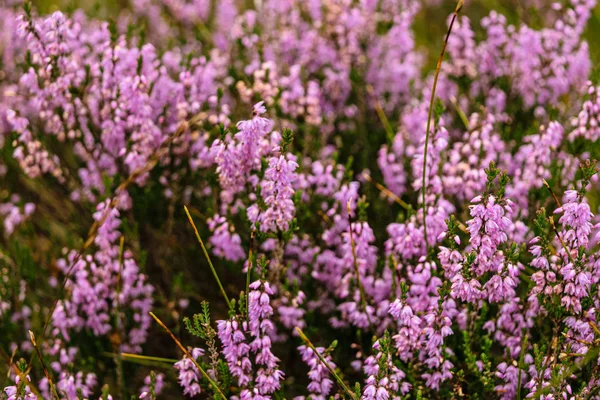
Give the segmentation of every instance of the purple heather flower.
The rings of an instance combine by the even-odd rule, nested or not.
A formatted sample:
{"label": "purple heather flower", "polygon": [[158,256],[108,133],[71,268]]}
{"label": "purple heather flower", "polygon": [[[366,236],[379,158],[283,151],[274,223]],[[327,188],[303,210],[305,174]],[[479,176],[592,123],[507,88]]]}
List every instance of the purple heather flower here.
{"label": "purple heather flower", "polygon": [[495,125],[496,121],[493,115],[489,114],[485,115],[472,114],[469,123],[468,131],[464,134],[462,139],[456,142],[448,153],[448,162],[443,163],[443,185],[445,194],[454,196],[462,201],[471,199],[484,190],[487,179],[485,170],[492,161],[498,163],[498,158],[504,154],[505,145],[498,133],[495,132]]}
{"label": "purple heather flower", "polygon": [[[391,354],[385,354],[382,351],[379,341],[376,341],[373,346],[376,355],[369,356],[365,361],[363,368],[364,372],[368,376],[365,383],[362,400],[377,400],[390,398],[397,400],[402,398],[396,394],[406,395],[411,389],[411,384],[404,381],[406,374],[394,365]],[[381,367],[382,359],[384,355],[386,360]]]}
{"label": "purple heather flower", "polygon": [[515,398],[519,379],[519,372],[521,375],[521,382],[525,382],[527,377],[526,372],[514,365],[509,365],[505,362],[498,365],[495,375],[504,383],[493,388],[500,394],[501,398],[506,400]]}
{"label": "purple heather flower", "polygon": [[[90,396],[93,392],[97,384],[96,375],[92,373],[84,374],[82,371],[72,374],[66,371],[62,371],[59,376],[58,382],[55,383],[57,391],[60,394],[67,400],[77,400],[79,397],[77,393],[80,389],[84,397]],[[46,389],[47,394],[51,392]]]}
{"label": "purple heather flower", "polygon": [[255,365],[259,368],[256,375],[255,382],[256,387],[261,395],[267,395],[273,393],[280,388],[280,382],[283,378],[283,373],[278,367],[279,359],[272,354],[271,349],[271,340],[269,335],[273,332],[274,328],[270,319],[273,314],[273,309],[270,304],[270,296],[274,294],[268,282],[257,280],[250,285],[251,292],[248,295],[248,326],[250,335],[253,339],[250,344],[250,349],[255,355]]}
{"label": "purple heather flower", "polygon": [[405,170],[403,160],[405,156],[404,139],[400,133],[395,135],[391,148],[384,146],[379,150],[377,159],[379,167],[383,175],[384,183],[389,190],[398,196],[402,195],[405,189],[407,176]]}
{"label": "purple heather flower", "polygon": [[570,249],[576,249],[580,246],[587,247],[592,229],[592,223],[590,222],[593,216],[588,205],[575,190],[570,190],[565,192],[565,201],[562,206],[556,209],[554,213],[563,213],[558,222],[563,225],[563,230],[561,233],[562,238]]}
{"label": "purple heather flower", "polygon": [[[302,360],[309,368],[308,376],[310,381],[307,388],[310,394],[310,398],[314,398],[316,400],[325,400],[333,387],[333,382],[330,376],[330,373],[326,366],[322,363],[311,348],[306,346],[299,346],[298,350],[302,356]],[[317,347],[316,349],[322,356],[332,369],[336,368],[329,354],[324,354],[325,350],[323,347]]]}
{"label": "purple heather flower", "polygon": [[590,98],[583,103],[582,108],[577,117],[572,118],[571,123],[574,129],[569,135],[569,139],[573,140],[578,137],[582,137],[593,142],[597,141],[600,137],[600,98],[598,95],[599,87],[593,86],[591,82],[587,82],[587,93]]}
{"label": "purple heather flower", "polygon": [[[20,382],[20,376],[14,377],[15,385],[5,387],[3,391],[6,395],[8,400],[38,400],[37,396],[31,392],[29,385],[25,385],[23,393],[23,397],[17,396],[18,392],[18,386]],[[27,380],[30,381],[29,376],[26,376]]]}
{"label": "purple heather flower", "polygon": [[252,378],[252,363],[249,357],[250,350],[250,346],[247,342],[247,335],[246,337],[247,326],[247,322],[240,322],[236,319],[222,320],[218,321],[217,326],[218,336],[223,346],[222,353],[233,377],[237,378],[238,384],[241,388],[247,387]]}
{"label": "purple heather flower", "polygon": [[[527,213],[528,197],[530,190],[534,188],[541,188],[543,185],[543,180],[551,178],[550,168],[554,160],[567,157],[558,151],[563,141],[564,131],[563,127],[556,121],[551,121],[547,127],[541,127],[539,134],[531,135],[524,138],[525,143],[519,147],[517,152],[508,166],[510,174],[512,178],[507,187],[507,196],[514,200],[516,204],[520,209],[522,213]],[[568,180],[569,173],[567,169],[562,170]]]}
{"label": "purple heather flower", "polygon": [[[158,396],[162,391],[165,385],[165,375],[162,373],[157,373],[155,376],[155,380],[154,393]],[[139,399],[143,399],[150,395],[152,380],[151,375],[149,375],[144,378],[144,386],[140,390],[140,394]]]}
{"label": "purple heather flower", "polygon": [[507,232],[513,224],[508,217],[513,212],[513,203],[507,199],[496,199],[492,194],[484,198],[478,195],[471,201],[470,212],[472,219],[467,222],[471,245],[475,253],[475,258],[469,272],[474,278],[479,280],[486,272],[490,274],[487,281],[481,285],[469,278],[462,276],[453,278],[453,289],[458,290],[455,294],[463,299],[473,301],[479,299],[479,291],[481,286],[481,295],[488,298],[492,302],[497,302],[514,297],[520,271],[523,266],[507,261],[504,253],[497,248],[508,240]]}
{"label": "purple heather flower", "polygon": [[[199,383],[201,379],[200,372],[192,361],[184,355],[182,359],[174,364],[174,368],[178,371],[178,379],[179,385],[183,388],[183,392],[186,396],[193,397],[201,393],[201,388]],[[196,360],[204,355],[204,350],[200,348],[194,348],[189,352]]]}
{"label": "purple heather flower", "polygon": [[272,157],[269,161],[269,166],[266,171],[262,184],[261,194],[268,209],[260,213],[256,222],[260,222],[260,229],[264,232],[276,232],[277,230],[286,231],[289,229],[289,225],[295,214],[295,206],[292,199],[294,192],[292,185],[297,176],[295,171],[298,166],[297,162],[287,159],[292,157],[280,155],[279,157]]}
{"label": "purple heather flower", "polygon": [[213,233],[208,242],[214,247],[212,249],[213,253],[230,261],[240,261],[246,257],[245,253],[241,245],[241,239],[237,233],[235,233],[234,227],[225,218],[217,214],[215,216],[207,221],[209,228]]}

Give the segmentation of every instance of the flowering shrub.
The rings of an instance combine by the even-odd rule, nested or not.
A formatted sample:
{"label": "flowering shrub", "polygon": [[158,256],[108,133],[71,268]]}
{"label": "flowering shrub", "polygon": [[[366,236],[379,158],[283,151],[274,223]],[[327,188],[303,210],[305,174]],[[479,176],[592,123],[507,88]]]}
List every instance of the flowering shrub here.
{"label": "flowering shrub", "polygon": [[426,48],[418,45],[421,26],[437,24],[429,19],[441,1],[381,0],[259,0],[124,0],[117,10],[107,6],[43,14],[28,2],[5,0],[0,6],[0,220],[0,353],[1,399],[124,399],[128,398],[341,399],[499,398],[504,399],[600,399],[600,249],[599,185],[594,158],[600,157],[600,88],[585,34],[596,0],[523,1],[520,18],[492,9],[481,19],[474,17],[479,2],[459,2],[439,37],[429,50],[444,49],[435,69]]}

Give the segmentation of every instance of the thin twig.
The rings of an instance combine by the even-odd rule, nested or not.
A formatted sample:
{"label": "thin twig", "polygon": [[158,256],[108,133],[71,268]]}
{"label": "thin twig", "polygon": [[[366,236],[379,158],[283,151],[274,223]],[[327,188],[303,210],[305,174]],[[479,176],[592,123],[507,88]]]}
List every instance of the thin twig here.
{"label": "thin twig", "polygon": [[595,332],[596,334],[600,336],[600,330],[598,326],[593,321],[589,321],[589,324]]}
{"label": "thin twig", "polygon": [[[564,242],[557,229],[555,225],[554,220],[552,216],[548,217],[548,218],[553,229],[560,242],[567,253],[569,260],[574,264],[574,260],[571,254],[571,252]],[[548,183],[544,178],[543,181],[542,179],[544,185],[549,191],[553,197],[558,206],[559,207],[563,207],[562,206],[558,198]]]}
{"label": "thin twig", "polygon": [[432,115],[436,89],[442,62],[450,35],[455,21],[463,5],[464,0],[459,0],[453,14],[437,64],[434,79],[431,95],[428,115],[424,148],[422,180],[422,191],[423,213],[423,228],[426,247],[426,257],[429,253],[429,244],[427,234],[426,218],[427,216],[426,193],[426,181],[427,169],[426,167],[428,146]]}
{"label": "thin twig", "polygon": [[[12,368],[14,372],[27,387],[29,387],[30,391],[39,398],[42,398],[40,392],[37,388],[32,381],[27,378],[27,374],[20,370],[18,366],[14,362],[11,357],[10,357],[5,353],[4,349],[0,348],[0,352],[5,359],[6,359],[8,363],[10,368]],[[10,376],[10,369],[8,372],[8,376]]]}
{"label": "thin twig", "polygon": [[577,338],[570,335],[564,332],[561,334],[566,338],[577,342],[587,346],[593,346],[594,344],[594,343]]}
{"label": "thin twig", "polygon": [[376,95],[375,97],[373,86],[369,84],[366,88],[368,93],[372,98],[374,102],[375,108],[379,118],[383,125],[389,140],[391,144],[394,140],[395,134],[387,117],[381,105]]}
{"label": "thin twig", "polygon": [[393,269],[394,283],[396,288],[394,292],[395,293],[397,293],[399,289],[401,292],[401,285],[402,281],[400,276],[398,272],[398,263],[394,255],[393,254],[390,258],[392,263]]}
{"label": "thin twig", "polygon": [[179,360],[167,358],[151,356],[140,355],[131,353],[122,353],[122,356],[125,358],[137,359],[144,360],[161,362],[168,363],[173,363],[173,364],[179,361]]}
{"label": "thin twig", "polygon": [[48,370],[43,359],[41,352],[36,342],[34,333],[30,329],[29,331],[30,339],[36,351],[36,353],[41,364],[45,375],[48,381],[50,387],[52,391],[53,395],[56,400],[60,400],[56,387]]}
{"label": "thin twig", "polygon": [[[15,347],[8,361],[9,366],[12,366],[13,364],[14,358],[18,349],[18,347]],[[10,378],[10,368],[7,372],[7,378]],[[0,348],[0,351],[2,351],[3,355],[5,354],[3,350],[3,349]]]}
{"label": "thin twig", "polygon": [[462,122],[467,130],[469,127],[469,121],[465,113],[462,109],[456,98],[457,97],[451,96],[450,99],[451,102],[455,108]]}
{"label": "thin twig", "polygon": [[551,215],[548,219],[556,235],[567,254],[570,261],[570,262],[574,264],[575,262],[571,254],[570,250],[565,243],[559,233],[556,227],[554,221],[554,219]]}
{"label": "thin twig", "polygon": [[317,212],[322,218],[326,223],[330,224],[334,223],[333,222],[327,214],[326,214],[321,210],[317,210]]}
{"label": "thin twig", "polygon": [[559,353],[559,358],[562,360],[566,358],[576,358],[583,357],[585,356],[585,352],[584,354],[580,353],[561,353],[560,355]]}
{"label": "thin twig", "polygon": [[181,343],[174,335],[169,329],[153,312],[148,313],[153,317],[158,324],[169,334],[171,338],[189,359],[193,362],[196,367],[201,373],[206,380],[212,385],[216,393],[217,393],[225,400],[227,399],[220,389],[215,381],[211,379],[207,373],[190,353]]}
{"label": "thin twig", "polygon": [[353,234],[352,230],[352,223],[350,215],[351,211],[350,203],[351,199],[347,203],[348,218],[349,228],[349,233],[351,245],[353,259],[353,263],[355,271],[357,282],[359,289],[362,303],[364,311],[367,317],[370,326],[372,329],[372,323],[367,307],[367,302],[365,293],[361,282],[360,275],[356,253],[356,248]]}
{"label": "thin twig", "polygon": [[548,183],[544,178],[543,181],[542,179],[544,185],[549,191],[553,197],[556,202],[558,206],[558,207],[562,207],[560,202],[559,200],[552,189]]}
{"label": "thin twig", "polygon": [[521,398],[521,385],[522,377],[521,370],[523,369],[524,365],[524,358],[528,341],[529,333],[526,333],[523,339],[523,341],[519,360],[518,365],[518,373],[516,393],[516,400],[520,400]]}
{"label": "thin twig", "polygon": [[115,359],[117,367],[116,371],[117,375],[117,380],[119,384],[121,394],[125,399],[125,385],[123,371],[123,362],[121,354],[121,329],[120,306],[120,299],[122,280],[122,274],[124,262],[124,237],[121,236],[119,244],[119,272],[117,282],[115,305],[116,319],[116,330],[118,343],[115,346],[116,354]]}
{"label": "thin twig", "polygon": [[371,176],[365,172],[362,173],[363,178],[369,182],[374,184],[378,190],[379,190],[385,195],[394,201],[406,210],[410,209],[410,205],[404,201],[391,191],[377,181],[373,180]]}
{"label": "thin twig", "polygon": [[296,327],[296,331],[300,337],[311,349],[321,362],[328,370],[334,377],[342,388],[352,399],[356,400],[356,396],[346,385],[341,378],[335,371],[331,366],[322,356],[308,338],[303,332],[300,327]]}
{"label": "thin twig", "polygon": [[[122,352],[121,355],[125,361],[130,360],[140,360],[150,362],[162,363],[170,365],[180,361],[176,359],[164,358],[162,357],[148,356]],[[103,356],[104,355],[108,357],[114,358],[116,354],[111,352],[103,352]]]}
{"label": "thin twig", "polygon": [[197,228],[194,222],[192,217],[189,212],[188,208],[184,204],[184,209],[189,221],[192,226],[195,233],[197,239],[200,244],[206,258],[208,262],[212,272],[216,280],[222,294],[229,308],[231,308],[231,303],[223,287],[213,264],[211,260],[207,250],[200,236]]}
{"label": "thin twig", "polygon": [[246,281],[246,317],[249,321],[249,289],[253,264],[253,256],[254,236],[254,232],[252,229],[250,237],[250,242],[248,258],[248,263]]}

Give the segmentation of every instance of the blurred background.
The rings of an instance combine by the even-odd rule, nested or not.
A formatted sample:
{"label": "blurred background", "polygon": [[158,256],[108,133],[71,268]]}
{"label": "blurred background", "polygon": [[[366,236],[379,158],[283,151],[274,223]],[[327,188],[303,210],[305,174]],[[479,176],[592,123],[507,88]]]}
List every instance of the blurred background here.
{"label": "blurred background", "polygon": [[[462,14],[467,16],[474,22],[479,21],[492,10],[496,11],[506,16],[508,23],[518,25],[520,20],[533,28],[539,28],[543,26],[543,16],[546,8],[550,7],[552,2],[547,0],[466,0]],[[417,44],[428,54],[429,65],[433,68],[437,60],[442,39],[446,31],[446,25],[440,22],[445,20],[454,9],[456,2],[445,0],[413,0],[424,4],[413,26],[415,32]],[[33,0],[34,4],[41,13],[48,13],[59,10],[64,11],[70,11],[82,9],[99,19],[106,19],[115,18],[121,13],[132,5],[126,0],[96,0],[92,1],[82,0]],[[583,36],[588,40],[592,60],[596,65],[599,60],[600,54],[600,5],[594,9],[593,14],[588,23],[587,31]],[[482,33],[481,26],[476,23],[472,23],[475,33]],[[240,4],[249,0],[240,0]],[[196,33],[188,32],[192,35]]]}

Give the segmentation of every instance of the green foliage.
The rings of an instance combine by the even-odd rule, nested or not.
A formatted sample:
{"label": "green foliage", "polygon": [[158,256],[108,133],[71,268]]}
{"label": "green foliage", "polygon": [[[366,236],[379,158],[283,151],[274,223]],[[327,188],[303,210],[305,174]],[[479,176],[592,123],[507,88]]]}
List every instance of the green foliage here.
{"label": "green foliage", "polygon": [[369,205],[365,196],[363,196],[358,200],[357,204],[358,212],[358,220],[361,221],[367,221],[368,219],[367,212]]}
{"label": "green foliage", "polygon": [[404,281],[403,280],[400,284],[401,294],[402,300],[405,301],[406,301],[409,288],[406,282]]}
{"label": "green foliage", "polygon": [[282,132],[282,142],[281,146],[282,150],[281,151],[282,153],[286,153],[288,151],[288,147],[291,146],[294,136],[293,131],[288,128],[284,128]]}
{"label": "green foliage", "polygon": [[[113,19],[109,19],[108,24],[108,28],[110,35],[110,39],[112,43],[117,43],[119,36],[118,28],[116,23]],[[138,72],[139,70],[139,63],[138,65]]]}
{"label": "green foliage", "polygon": [[590,160],[588,159],[580,164],[581,178],[579,182],[579,187],[578,192],[581,196],[585,196],[587,191],[587,187],[590,183],[591,178],[599,171],[596,165],[596,160]]}
{"label": "green foliage", "polygon": [[418,388],[416,392],[416,400],[422,400],[423,398],[423,393],[421,388]]}
{"label": "green foliage", "polygon": [[188,317],[184,317],[183,321],[188,331],[193,335],[201,338],[207,340],[214,332],[210,325],[210,316],[209,305],[207,301],[203,301],[201,307],[202,305],[202,312],[194,315],[193,316],[191,321]]}
{"label": "green foliage", "polygon": [[360,399],[362,394],[361,386],[359,382],[356,382],[353,389],[354,395],[356,399]]}
{"label": "green foliage", "polygon": [[106,385],[103,385],[102,390],[101,400],[108,400],[113,397],[110,396],[110,388],[108,384],[104,384]]}
{"label": "green foliage", "polygon": [[[476,352],[473,349],[474,344],[471,332],[467,330],[462,331],[463,339],[463,349],[465,357],[465,362],[470,373],[476,380],[472,382],[471,386],[476,393],[477,391],[476,387],[479,386],[485,392],[494,393],[494,378],[491,370],[492,364],[489,357],[492,344],[492,339],[486,335],[480,336],[480,350]],[[481,371],[478,362],[481,362],[482,366]]]}
{"label": "green foliage", "polygon": [[[485,171],[487,178],[486,189],[485,194],[487,195],[495,193],[500,200],[505,195],[506,186],[510,180],[506,170],[502,171],[496,167],[496,163],[492,161],[489,166]],[[497,177],[497,187],[494,185]]]}
{"label": "green foliage", "polygon": [[354,172],[352,167],[354,163],[354,158],[353,156],[349,156],[345,165],[344,166],[345,175],[344,176],[344,181],[352,181],[354,178]]}
{"label": "green foliage", "polygon": [[150,376],[150,382],[149,391],[148,395],[150,400],[155,400],[157,399],[156,390],[156,384],[157,380],[155,371],[151,371]]}
{"label": "green foliage", "polygon": [[436,97],[434,105],[434,111],[433,109],[434,115],[434,125],[438,127],[440,119],[445,110],[445,106],[442,100],[438,97]]}
{"label": "green foliage", "polygon": [[446,237],[449,248],[453,250],[458,248],[458,244],[456,243],[455,239],[458,235],[458,230],[459,224],[454,214],[452,214],[446,221],[447,228],[448,228],[447,232]]}
{"label": "green foliage", "polygon": [[230,391],[230,388],[233,381],[233,378],[225,361],[219,358],[216,370],[219,378],[219,386],[225,395]]}

